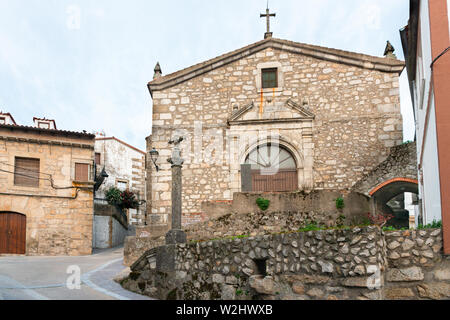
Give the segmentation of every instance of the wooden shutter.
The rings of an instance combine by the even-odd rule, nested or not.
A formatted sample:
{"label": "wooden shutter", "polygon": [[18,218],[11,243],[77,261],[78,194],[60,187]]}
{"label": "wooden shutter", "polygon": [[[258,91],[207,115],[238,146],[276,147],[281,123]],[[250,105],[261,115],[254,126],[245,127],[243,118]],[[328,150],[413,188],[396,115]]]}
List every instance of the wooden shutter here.
{"label": "wooden shutter", "polygon": [[34,187],[39,187],[40,160],[31,158],[25,158],[15,157],[15,165],[14,184],[19,186]]}
{"label": "wooden shutter", "polygon": [[252,172],[252,191],[263,192],[285,192],[294,191],[298,189],[298,180],[297,171],[281,170],[277,174],[271,175],[261,175],[259,170]]}
{"label": "wooden shutter", "polygon": [[99,153],[95,153],[95,163],[96,165],[100,165],[101,158],[101,154]]}
{"label": "wooden shutter", "polygon": [[85,182],[89,181],[89,164],[76,163],[75,166],[75,181]]}

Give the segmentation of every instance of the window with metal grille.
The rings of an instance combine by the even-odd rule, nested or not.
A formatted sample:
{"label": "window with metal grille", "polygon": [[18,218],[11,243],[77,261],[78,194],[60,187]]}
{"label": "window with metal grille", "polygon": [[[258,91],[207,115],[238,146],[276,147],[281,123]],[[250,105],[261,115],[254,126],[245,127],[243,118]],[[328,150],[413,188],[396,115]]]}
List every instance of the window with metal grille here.
{"label": "window with metal grille", "polygon": [[101,163],[100,164],[101,160],[101,154],[99,153],[95,153],[95,163],[96,165],[100,165]]}
{"label": "window with metal grille", "polygon": [[278,86],[278,75],[277,68],[269,68],[267,69],[263,69],[261,70],[262,74],[262,88],[277,88]]}
{"label": "window with metal grille", "polygon": [[75,181],[85,182],[89,181],[89,164],[77,163],[75,163]]}
{"label": "window with metal grille", "polygon": [[33,187],[39,187],[40,159],[28,158],[16,157],[15,160],[14,181],[14,185],[18,186]]}

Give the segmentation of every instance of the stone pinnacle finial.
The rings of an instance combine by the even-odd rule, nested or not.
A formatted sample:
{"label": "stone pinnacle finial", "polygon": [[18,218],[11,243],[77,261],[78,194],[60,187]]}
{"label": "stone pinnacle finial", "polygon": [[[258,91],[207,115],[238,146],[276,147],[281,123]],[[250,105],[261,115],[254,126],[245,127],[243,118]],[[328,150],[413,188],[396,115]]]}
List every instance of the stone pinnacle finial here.
{"label": "stone pinnacle finial", "polygon": [[387,41],[386,47],[384,52],[384,56],[387,58],[397,58],[395,54],[394,55],[395,49],[389,41]]}
{"label": "stone pinnacle finial", "polygon": [[158,61],[154,69],[154,75],[153,79],[156,79],[162,76],[162,73],[161,68],[159,63]]}

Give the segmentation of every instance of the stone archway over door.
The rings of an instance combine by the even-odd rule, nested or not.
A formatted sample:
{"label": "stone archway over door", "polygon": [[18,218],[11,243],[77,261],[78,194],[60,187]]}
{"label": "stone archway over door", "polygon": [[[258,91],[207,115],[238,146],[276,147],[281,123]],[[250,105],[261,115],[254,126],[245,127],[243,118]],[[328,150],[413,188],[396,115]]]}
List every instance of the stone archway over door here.
{"label": "stone archway over door", "polygon": [[261,192],[283,192],[294,191],[298,189],[298,179],[297,166],[293,155],[283,146],[271,143],[267,143],[259,146],[248,155],[245,163],[252,165],[252,191]]}
{"label": "stone archway over door", "polygon": [[26,216],[18,213],[8,212],[0,212],[0,254],[26,254]]}

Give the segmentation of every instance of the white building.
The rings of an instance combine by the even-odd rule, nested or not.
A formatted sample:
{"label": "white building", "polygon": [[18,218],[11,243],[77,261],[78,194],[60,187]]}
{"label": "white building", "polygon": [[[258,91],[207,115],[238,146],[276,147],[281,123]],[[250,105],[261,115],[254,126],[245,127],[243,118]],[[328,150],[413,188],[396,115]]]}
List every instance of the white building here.
{"label": "white building", "polygon": [[0,125],[17,125],[14,119],[10,113],[4,113],[0,111]]}
{"label": "white building", "polygon": [[416,131],[420,208],[420,212],[416,221],[423,224],[428,224],[434,221],[442,221],[444,233],[444,252],[450,255],[450,168],[449,164],[450,154],[450,106],[450,0],[410,0],[410,16],[408,24],[401,32],[402,41],[406,62],[416,124]]}
{"label": "white building", "polygon": [[[138,200],[145,200],[146,191],[145,178],[145,152],[138,149],[114,137],[97,137],[95,143],[95,161],[98,175],[104,167],[108,176],[98,190],[96,191],[95,198],[99,200],[105,198],[105,192],[111,187],[116,187],[121,190],[129,190],[133,192]],[[130,209],[128,213],[129,224],[137,224],[145,220],[145,202],[138,210]]]}

